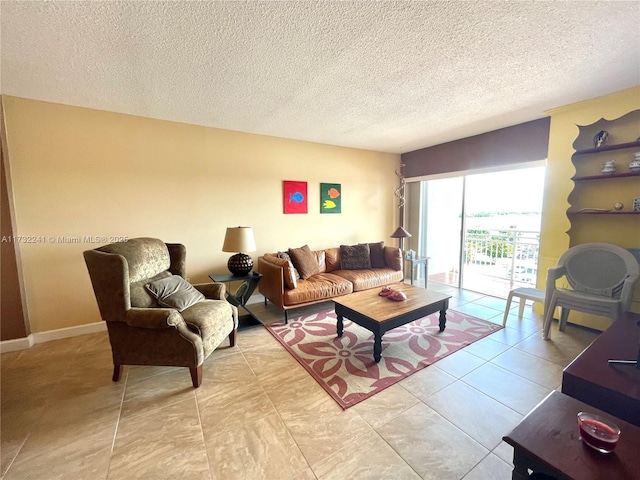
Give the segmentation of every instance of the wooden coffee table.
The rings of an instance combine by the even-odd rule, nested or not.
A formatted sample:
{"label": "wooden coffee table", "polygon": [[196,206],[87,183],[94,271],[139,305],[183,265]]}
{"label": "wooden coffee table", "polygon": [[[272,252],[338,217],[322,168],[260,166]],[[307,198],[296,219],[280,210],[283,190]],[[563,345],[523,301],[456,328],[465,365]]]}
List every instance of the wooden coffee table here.
{"label": "wooden coffee table", "polygon": [[398,283],[390,286],[395,290],[404,292],[408,300],[397,302],[378,295],[382,288],[376,288],[354,293],[334,299],[337,322],[337,334],[340,338],[343,334],[344,325],[343,321],[345,317],[370,331],[374,334],[374,361],[379,362],[381,358],[382,344],[382,337],[384,333],[392,329],[439,311],[439,330],[444,331],[446,324],[446,312],[451,296],[406,284]]}

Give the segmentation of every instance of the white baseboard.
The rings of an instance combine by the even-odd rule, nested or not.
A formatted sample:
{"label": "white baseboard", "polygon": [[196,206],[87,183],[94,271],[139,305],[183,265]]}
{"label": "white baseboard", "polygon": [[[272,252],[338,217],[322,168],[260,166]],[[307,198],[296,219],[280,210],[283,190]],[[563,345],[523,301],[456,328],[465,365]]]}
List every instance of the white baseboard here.
{"label": "white baseboard", "polygon": [[[3,341],[0,342],[0,353],[2,353],[30,348],[35,344],[77,336],[85,334],[96,333],[106,331],[106,322],[101,321],[95,323],[84,325],[53,330],[32,334],[27,337],[18,339]],[[260,294],[255,294],[248,300],[247,304],[252,304],[264,302],[264,297]]]}
{"label": "white baseboard", "polygon": [[47,342],[81,335],[106,331],[106,324],[103,320],[95,323],[65,328],[30,334],[28,337],[24,338],[4,341],[0,342],[0,353],[2,353],[30,348],[35,344]]}
{"label": "white baseboard", "polygon": [[0,341],[0,353],[3,353],[27,349],[32,347],[34,343],[33,336],[29,335],[28,337],[3,341]]}

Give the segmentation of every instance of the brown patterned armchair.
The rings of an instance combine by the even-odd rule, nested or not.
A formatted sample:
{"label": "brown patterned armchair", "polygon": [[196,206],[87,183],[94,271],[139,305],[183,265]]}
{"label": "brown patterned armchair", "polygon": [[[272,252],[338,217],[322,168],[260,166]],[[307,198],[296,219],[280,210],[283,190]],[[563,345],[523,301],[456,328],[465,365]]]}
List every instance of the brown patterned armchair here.
{"label": "brown patterned armchair", "polygon": [[156,365],[189,367],[193,385],[196,389],[201,383],[203,362],[228,335],[231,346],[235,345],[238,321],[237,309],[225,300],[225,285],[216,283],[190,285],[184,280],[186,249],[182,244],[166,244],[160,240],[151,238],[136,238],[123,242],[115,243],[83,252],[102,319],[107,323],[114,364],[113,381],[118,381],[124,365]]}

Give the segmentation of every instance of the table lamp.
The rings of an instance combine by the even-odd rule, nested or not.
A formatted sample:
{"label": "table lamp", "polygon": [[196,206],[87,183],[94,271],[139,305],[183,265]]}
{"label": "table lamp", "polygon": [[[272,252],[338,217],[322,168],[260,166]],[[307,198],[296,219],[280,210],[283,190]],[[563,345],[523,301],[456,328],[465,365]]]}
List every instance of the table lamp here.
{"label": "table lamp", "polygon": [[240,276],[248,274],[253,269],[253,262],[252,257],[243,252],[252,252],[257,250],[252,229],[251,227],[240,227],[228,227],[226,233],[222,249],[223,252],[238,252],[229,258],[228,265],[229,271],[234,275]]}
{"label": "table lamp", "polygon": [[390,237],[393,238],[398,238],[399,240],[399,247],[402,251],[403,247],[403,239],[411,237],[412,235],[408,232],[401,226],[399,226],[393,233]]}

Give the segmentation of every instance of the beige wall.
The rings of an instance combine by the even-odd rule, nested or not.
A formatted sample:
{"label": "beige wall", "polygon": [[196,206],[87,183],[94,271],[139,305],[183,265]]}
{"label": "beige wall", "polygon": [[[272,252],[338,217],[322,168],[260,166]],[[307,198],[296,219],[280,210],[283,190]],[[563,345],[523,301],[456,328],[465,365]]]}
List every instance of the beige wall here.
{"label": "beige wall", "polygon": [[[226,270],[227,253],[220,252],[226,226],[253,226],[259,251],[252,253],[254,260],[262,253],[308,244],[312,249],[379,240],[395,245],[395,240],[388,237],[398,225],[397,210],[393,191],[396,186],[399,155],[374,152],[229,131],[4,96],[5,119],[13,189],[17,236],[33,236],[37,243],[20,243],[27,307],[33,333],[98,322],[99,315],[81,252],[103,244],[84,241],[84,236],[117,237],[151,236],[187,245],[187,271],[191,281],[208,281],[207,273]],[[303,215],[282,214],[282,180],[308,181],[309,214]],[[319,214],[319,182],[342,183],[342,214]],[[64,243],[59,238],[80,239],[80,243]]]}
{"label": "beige wall", "polygon": [[[573,144],[579,132],[578,125],[589,125],[603,118],[611,120],[618,118],[640,107],[640,86],[604,96],[558,108],[548,112],[551,116],[548,162],[546,174],[541,231],[541,243],[537,285],[544,289],[547,269],[557,264],[558,258],[570,247],[570,238],[567,233],[571,226],[565,211],[569,208],[568,198],[574,186],[572,179],[576,171],[570,159],[574,153]],[[609,321],[600,318],[574,312],[568,320],[599,329],[604,329],[609,325]],[[624,247],[638,246],[638,228],[621,229],[620,237],[615,243]],[[637,288],[632,311],[639,311]],[[632,226],[628,218],[620,221],[627,222]]]}

